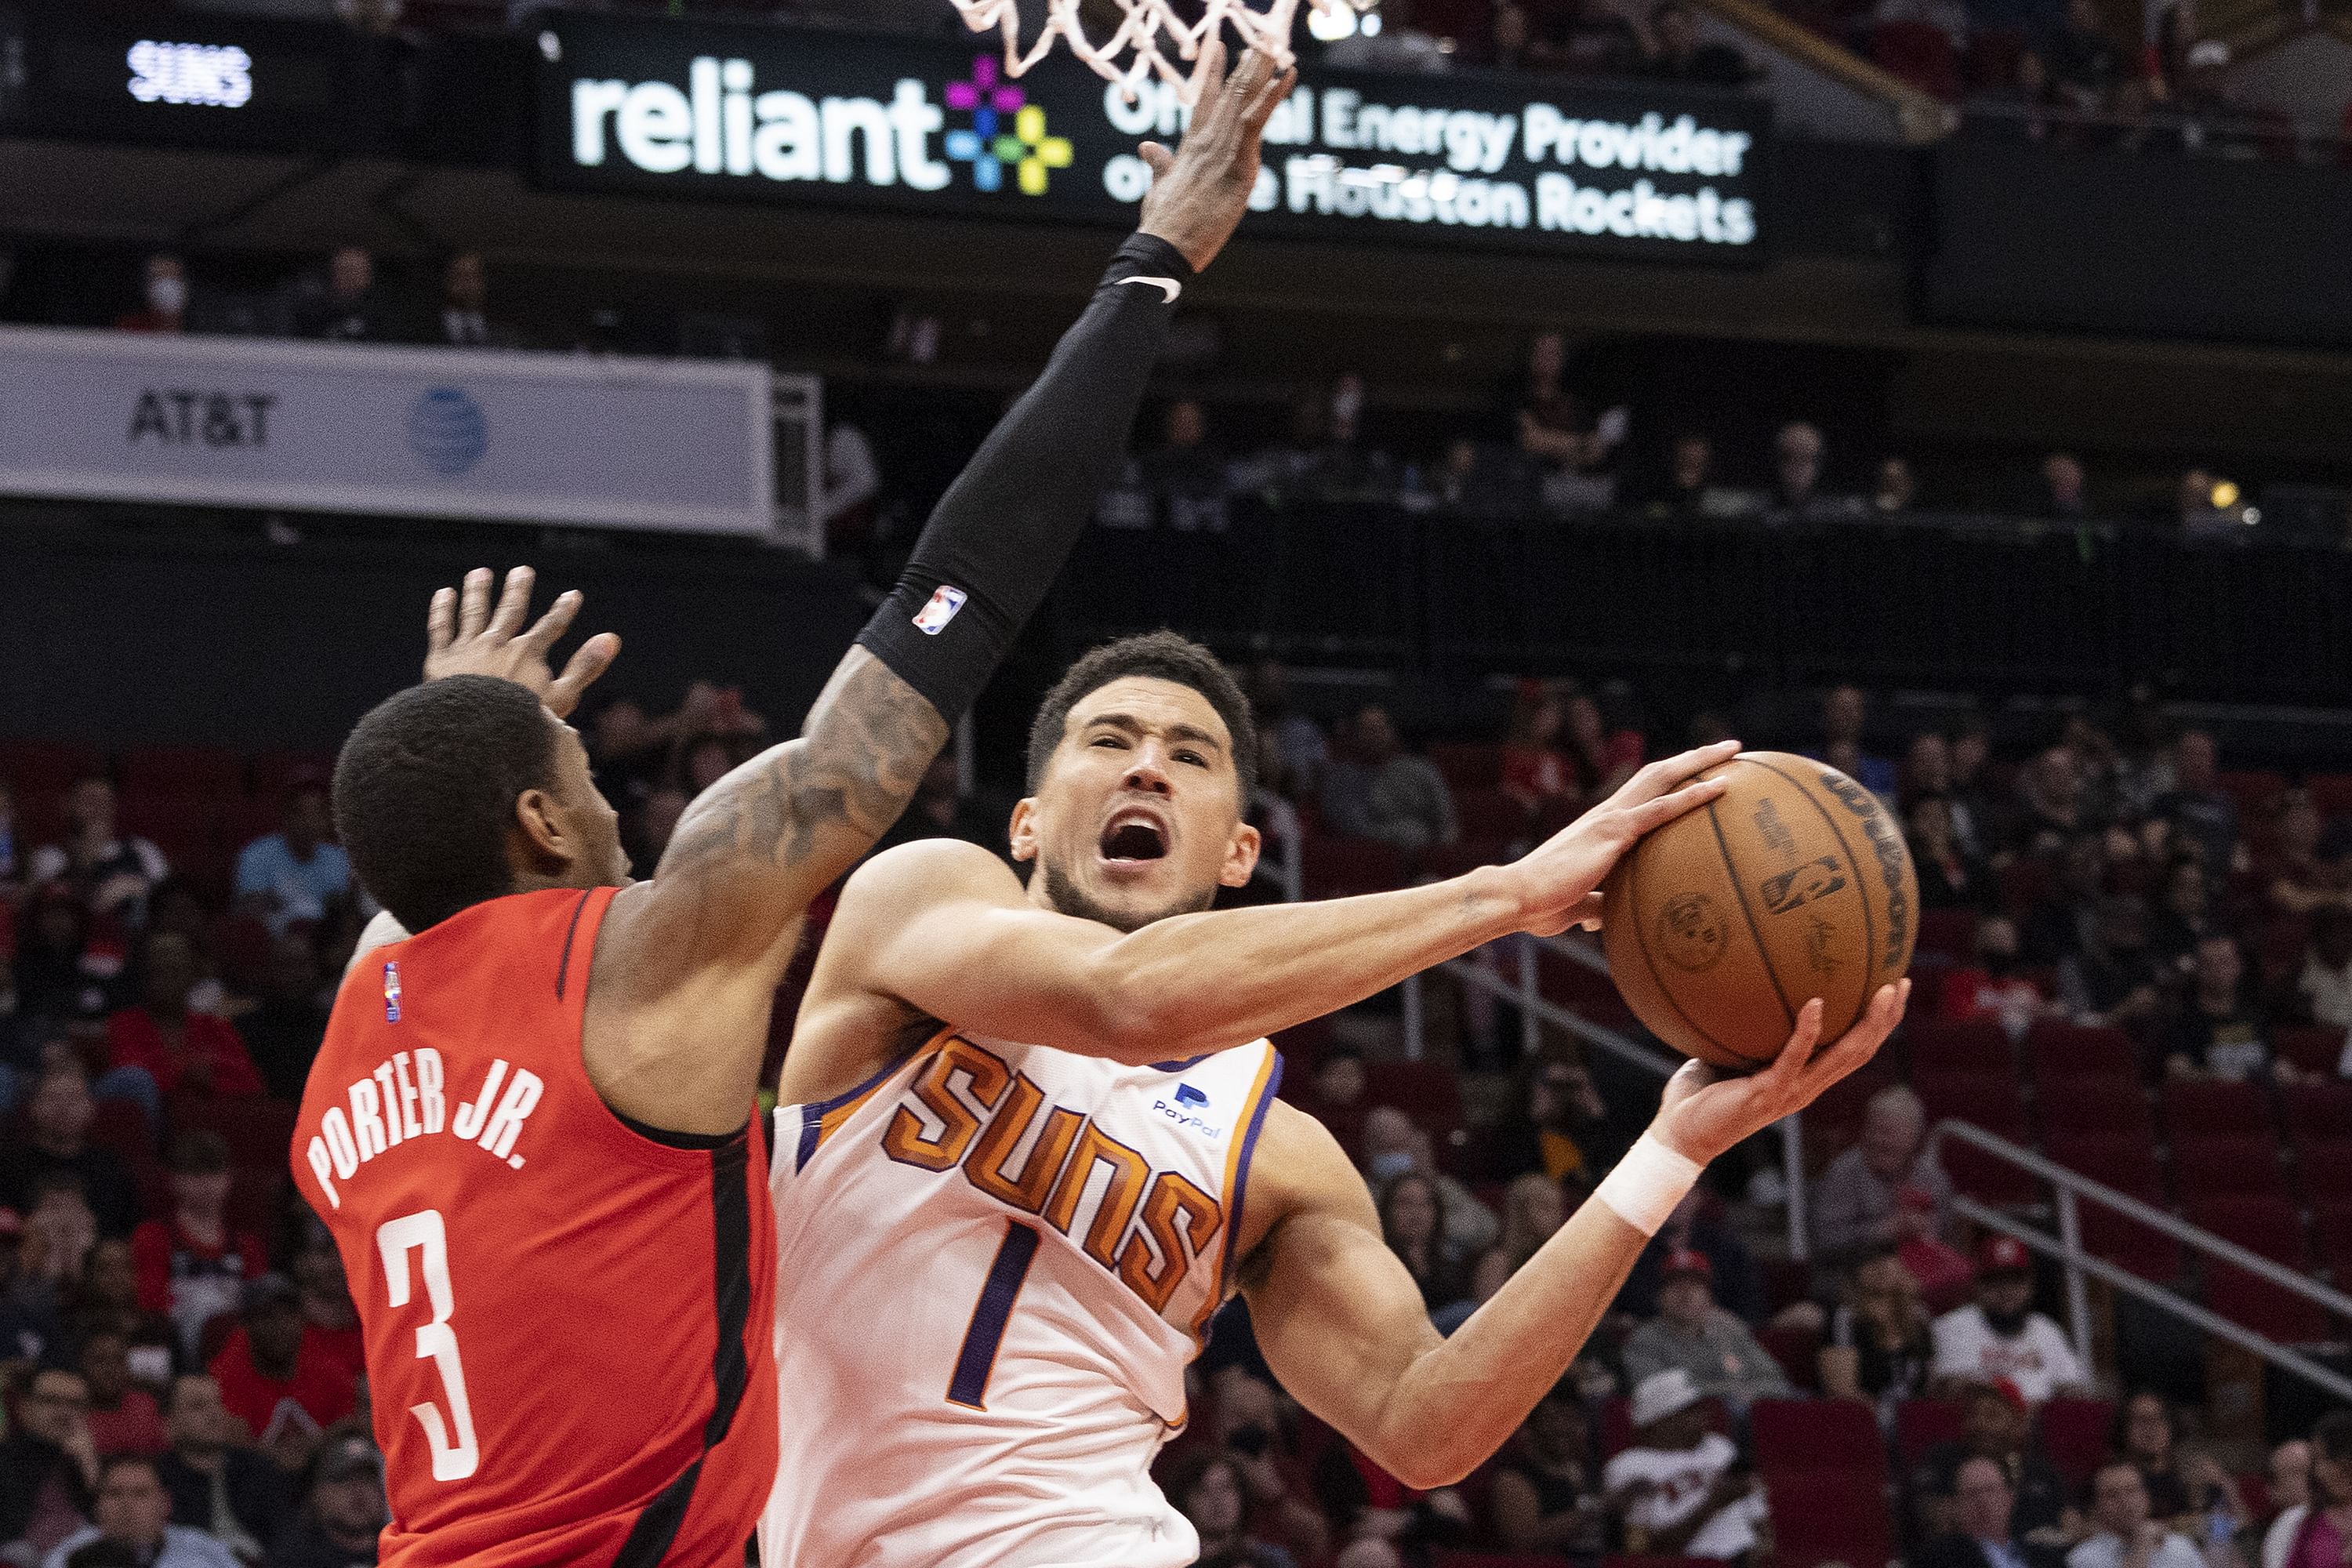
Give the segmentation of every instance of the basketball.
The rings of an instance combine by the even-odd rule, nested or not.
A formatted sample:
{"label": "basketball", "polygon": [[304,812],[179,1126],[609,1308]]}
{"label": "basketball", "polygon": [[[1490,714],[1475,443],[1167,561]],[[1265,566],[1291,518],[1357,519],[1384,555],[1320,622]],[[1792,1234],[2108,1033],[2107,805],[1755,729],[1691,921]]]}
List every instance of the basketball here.
{"label": "basketball", "polygon": [[1820,1040],[1832,1042],[1861,1018],[1875,988],[1905,974],[1916,935],[1917,896],[1913,863],[1896,823],[1874,795],[1843,773],[1810,759],[1781,752],[1744,752],[1703,776],[1728,781],[1723,796],[1650,834],[1621,859],[1603,886],[1603,941],[1612,973],[1628,1006],[1652,1032],[1678,1050],[1719,1068],[1743,1072],[1769,1065],[1784,1045],[1804,1002],[1817,996],[1824,1003]]}

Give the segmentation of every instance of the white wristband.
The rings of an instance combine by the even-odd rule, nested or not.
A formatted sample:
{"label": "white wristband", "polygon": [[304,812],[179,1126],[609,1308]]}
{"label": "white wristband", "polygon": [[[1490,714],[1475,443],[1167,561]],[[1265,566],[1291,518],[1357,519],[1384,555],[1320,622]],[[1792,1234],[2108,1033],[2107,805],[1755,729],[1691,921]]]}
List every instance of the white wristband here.
{"label": "white wristband", "polygon": [[1593,1196],[1644,1236],[1654,1237],[1696,1182],[1702,1167],[1645,1131],[1594,1190]]}

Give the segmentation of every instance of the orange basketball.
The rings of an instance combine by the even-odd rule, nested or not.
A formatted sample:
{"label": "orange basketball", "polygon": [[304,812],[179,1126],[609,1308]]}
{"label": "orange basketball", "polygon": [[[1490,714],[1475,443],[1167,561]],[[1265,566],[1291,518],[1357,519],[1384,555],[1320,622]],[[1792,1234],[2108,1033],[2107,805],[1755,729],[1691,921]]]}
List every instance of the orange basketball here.
{"label": "orange basketball", "polygon": [[1906,972],[1918,914],[1915,871],[1898,826],[1874,796],[1843,773],[1816,761],[1780,752],[1743,752],[1704,775],[1729,781],[1724,795],[1642,839],[1620,860],[1603,887],[1604,946],[1613,978],[1632,1011],[1660,1038],[1687,1055],[1737,1071],[1769,1065],[1791,1034],[1796,1013],[1811,997],[1822,1000],[1822,1042],[1835,1040],[1861,1017],[1874,991]]}

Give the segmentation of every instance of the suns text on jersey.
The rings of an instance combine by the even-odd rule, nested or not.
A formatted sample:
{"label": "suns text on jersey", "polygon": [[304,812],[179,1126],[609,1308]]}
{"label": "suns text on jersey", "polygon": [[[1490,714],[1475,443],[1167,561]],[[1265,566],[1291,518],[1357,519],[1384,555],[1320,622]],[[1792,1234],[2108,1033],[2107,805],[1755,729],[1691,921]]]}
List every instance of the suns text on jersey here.
{"label": "suns text on jersey", "polygon": [[1057,1105],[1047,1109],[1044,1089],[991,1052],[958,1037],[947,1040],[911,1084],[881,1135],[883,1152],[893,1161],[940,1173],[959,1168],[975,1189],[1017,1210],[1043,1218],[1145,1301],[1160,1313],[1224,1225],[1219,1199],[1172,1169],[1154,1172],[1142,1153],[1117,1141],[1085,1113]]}
{"label": "suns text on jersey", "polygon": [[537,1075],[499,1058],[492,1061],[482,1080],[451,1106],[443,1058],[436,1048],[423,1047],[394,1053],[347,1088],[344,1105],[329,1105],[306,1147],[306,1160],[332,1207],[341,1208],[338,1182],[348,1182],[369,1163],[391,1150],[415,1139],[446,1135],[473,1144],[516,1171],[527,1163],[515,1148],[527,1120],[541,1097],[544,1083]]}

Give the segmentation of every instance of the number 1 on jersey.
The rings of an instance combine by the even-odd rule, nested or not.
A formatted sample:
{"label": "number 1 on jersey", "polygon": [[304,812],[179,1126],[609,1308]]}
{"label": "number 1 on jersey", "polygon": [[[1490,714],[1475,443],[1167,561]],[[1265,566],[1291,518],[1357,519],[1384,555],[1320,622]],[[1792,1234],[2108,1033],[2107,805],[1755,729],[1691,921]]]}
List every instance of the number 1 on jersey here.
{"label": "number 1 on jersey", "polygon": [[1035,1227],[1017,1221],[1009,1221],[1006,1235],[990,1268],[957,1360],[946,1396],[949,1402],[984,1411],[986,1386],[1012,1311],[1037,1249],[1039,1236]]}
{"label": "number 1 on jersey", "polygon": [[[446,1481],[470,1478],[478,1467],[479,1456],[455,1331],[448,1324],[455,1309],[444,1221],[438,1210],[425,1210],[387,1222],[378,1229],[376,1237],[385,1273],[392,1308],[407,1306],[412,1295],[408,1254],[417,1250],[432,1321],[416,1331],[417,1358],[434,1360],[448,1401],[451,1420],[446,1426],[440,1410],[429,1401],[409,1407],[428,1436],[435,1480]],[[456,1441],[448,1435],[453,1425]]]}

